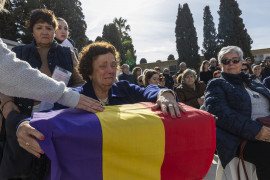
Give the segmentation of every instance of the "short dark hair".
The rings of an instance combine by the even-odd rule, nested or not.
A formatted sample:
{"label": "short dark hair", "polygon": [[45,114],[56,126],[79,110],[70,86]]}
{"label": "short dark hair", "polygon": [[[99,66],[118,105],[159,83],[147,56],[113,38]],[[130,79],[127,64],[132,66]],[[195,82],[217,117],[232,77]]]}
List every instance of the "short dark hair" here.
{"label": "short dark hair", "polygon": [[115,58],[118,64],[119,54],[116,49],[113,45],[107,42],[95,42],[84,47],[80,53],[79,56],[79,64],[78,69],[84,80],[86,80],[88,83],[90,80],[89,75],[92,75],[93,71],[93,62],[97,59],[99,55],[103,55],[108,53],[112,53]]}
{"label": "short dark hair", "polygon": [[57,19],[56,18],[52,11],[45,9],[35,9],[30,12],[30,16],[29,20],[26,21],[26,26],[29,31],[29,32],[33,33],[33,26],[37,23],[43,23],[45,22],[53,26],[54,29],[57,29],[58,25]]}

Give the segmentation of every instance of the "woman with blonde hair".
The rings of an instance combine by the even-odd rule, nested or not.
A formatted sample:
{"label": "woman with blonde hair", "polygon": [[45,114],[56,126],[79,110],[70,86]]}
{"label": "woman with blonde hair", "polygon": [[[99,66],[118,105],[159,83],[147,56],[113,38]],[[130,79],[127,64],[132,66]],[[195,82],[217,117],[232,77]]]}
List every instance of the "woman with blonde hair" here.
{"label": "woman with blonde hair", "polygon": [[213,78],[213,74],[212,71],[209,70],[209,62],[208,60],[204,60],[201,65],[200,68],[200,81],[203,81],[205,84],[209,83],[207,82]]}

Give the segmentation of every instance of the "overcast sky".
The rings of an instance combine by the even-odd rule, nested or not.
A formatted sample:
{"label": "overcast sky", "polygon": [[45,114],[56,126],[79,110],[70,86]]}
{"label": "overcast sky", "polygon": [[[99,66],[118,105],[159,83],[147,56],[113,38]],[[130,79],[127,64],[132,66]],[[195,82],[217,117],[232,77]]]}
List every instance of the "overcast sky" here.
{"label": "overcast sky", "polygon": [[[173,54],[177,58],[179,57],[176,51],[175,34],[175,24],[179,3],[182,5],[187,2],[193,16],[193,17],[198,39],[198,44],[202,50],[203,32],[203,10],[206,5],[209,5],[213,16],[215,25],[217,30],[219,19],[218,12],[220,0],[137,0],[115,0],[111,1],[107,0],[81,0],[83,11],[87,25],[87,30],[86,34],[91,40],[95,40],[96,36],[101,36],[104,24],[112,23],[115,17],[127,19],[127,23],[131,26],[131,30],[129,33],[132,37],[134,46],[137,52],[137,62],[138,64],[141,58],[146,58],[148,62],[154,62],[158,60],[166,61],[169,54]],[[253,40],[252,49],[270,48],[270,25],[269,21],[270,15],[269,10],[270,4],[270,0],[261,0],[257,1],[251,0],[238,0],[239,7],[242,11],[242,17],[249,34]]]}

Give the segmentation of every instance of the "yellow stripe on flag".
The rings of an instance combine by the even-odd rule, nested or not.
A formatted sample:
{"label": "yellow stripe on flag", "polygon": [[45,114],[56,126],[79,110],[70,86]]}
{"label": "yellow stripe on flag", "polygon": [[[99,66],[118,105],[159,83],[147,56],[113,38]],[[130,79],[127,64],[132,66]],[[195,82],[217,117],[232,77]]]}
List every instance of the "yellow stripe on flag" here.
{"label": "yellow stripe on flag", "polygon": [[131,104],[133,105],[117,106],[106,106],[104,112],[98,113],[96,114],[100,120],[102,129],[103,139],[103,180],[139,180],[161,179],[160,171],[164,156],[165,148],[165,134],[163,122],[158,115],[142,105],[138,104]]}

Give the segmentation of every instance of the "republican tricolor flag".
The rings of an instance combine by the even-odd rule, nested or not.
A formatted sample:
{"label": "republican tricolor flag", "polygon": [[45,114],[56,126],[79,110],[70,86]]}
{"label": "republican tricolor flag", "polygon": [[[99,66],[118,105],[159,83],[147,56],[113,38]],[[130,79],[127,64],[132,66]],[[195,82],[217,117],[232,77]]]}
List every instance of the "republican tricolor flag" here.
{"label": "republican tricolor flag", "polygon": [[39,142],[41,147],[51,160],[51,179],[54,180],[159,180],[174,180],[203,179],[210,167],[213,159],[215,148],[215,125],[213,117],[209,113],[181,104],[188,112],[181,113],[182,117],[173,119],[170,115],[165,117],[160,110],[151,110],[152,103],[138,103],[134,104],[111,106],[106,106],[105,111],[94,114],[86,112],[81,110],[71,109],[60,110],[47,113],[35,113],[31,125],[40,131],[45,135],[46,139]]}

